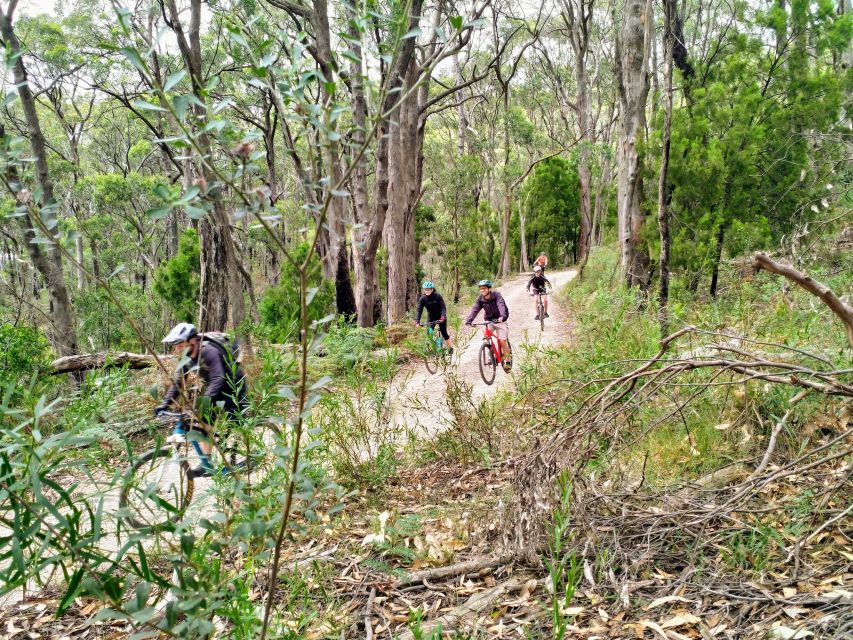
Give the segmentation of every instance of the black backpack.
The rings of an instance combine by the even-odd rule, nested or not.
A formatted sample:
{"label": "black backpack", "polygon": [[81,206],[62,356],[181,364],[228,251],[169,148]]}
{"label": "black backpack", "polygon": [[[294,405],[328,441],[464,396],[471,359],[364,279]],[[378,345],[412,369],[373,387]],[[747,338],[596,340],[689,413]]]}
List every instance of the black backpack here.
{"label": "black backpack", "polygon": [[226,362],[229,366],[240,362],[241,356],[240,348],[237,339],[231,340],[227,333],[214,331],[200,334],[201,341],[210,343],[216,346],[222,354]]}

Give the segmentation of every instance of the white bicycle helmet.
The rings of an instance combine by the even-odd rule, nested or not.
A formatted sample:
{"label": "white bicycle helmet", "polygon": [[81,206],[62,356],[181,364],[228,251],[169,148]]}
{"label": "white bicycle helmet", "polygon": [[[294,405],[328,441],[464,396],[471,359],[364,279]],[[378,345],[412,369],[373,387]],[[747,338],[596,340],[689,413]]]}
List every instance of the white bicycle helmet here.
{"label": "white bicycle helmet", "polygon": [[541,266],[537,265],[535,265],[533,269],[534,273],[538,273],[542,271],[542,270]]}
{"label": "white bicycle helmet", "polygon": [[177,344],[188,340],[198,335],[195,325],[189,323],[183,322],[176,325],[162,340],[163,343],[171,345]]}

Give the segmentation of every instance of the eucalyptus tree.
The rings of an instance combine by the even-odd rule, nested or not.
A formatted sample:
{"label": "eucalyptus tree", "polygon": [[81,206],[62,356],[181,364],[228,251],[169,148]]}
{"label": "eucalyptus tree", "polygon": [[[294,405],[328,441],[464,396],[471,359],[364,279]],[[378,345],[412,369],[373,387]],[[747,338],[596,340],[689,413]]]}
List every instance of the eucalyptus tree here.
{"label": "eucalyptus tree", "polygon": [[648,66],[653,38],[653,6],[651,0],[625,0],[613,4],[614,22],[619,25],[616,40],[616,61],[620,122],[617,152],[618,188],[617,195],[618,231],[622,277],[628,286],[647,286],[650,278],[650,260],[643,236],[646,214],[643,208],[644,147],[646,131],[646,105],[649,89],[649,71]]}
{"label": "eucalyptus tree", "polygon": [[[5,94],[4,105],[11,105],[17,96],[26,126],[27,139],[12,136],[0,124],[0,139],[4,164],[3,177],[4,186],[18,204],[15,214],[32,264],[44,280],[50,297],[51,340],[59,353],[68,354],[76,351],[76,330],[73,311],[64,275],[64,263],[60,249],[48,237],[57,231],[61,207],[54,193],[54,181],[48,160],[48,151],[36,100],[28,73],[25,51],[16,33],[14,22],[17,0],[10,0],[6,6],[0,6],[0,41],[5,48],[7,68],[11,68],[13,84],[5,83],[7,91],[13,87],[15,92]],[[34,167],[27,160],[25,146],[29,147]]]}

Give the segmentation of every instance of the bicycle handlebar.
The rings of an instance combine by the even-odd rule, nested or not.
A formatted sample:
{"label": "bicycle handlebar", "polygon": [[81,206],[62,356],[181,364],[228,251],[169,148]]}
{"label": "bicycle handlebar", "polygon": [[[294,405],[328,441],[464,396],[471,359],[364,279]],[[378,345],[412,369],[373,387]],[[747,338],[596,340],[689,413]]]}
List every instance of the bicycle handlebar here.
{"label": "bicycle handlebar", "polygon": [[181,419],[186,417],[184,413],[180,412],[168,411],[165,410],[158,413],[157,417],[163,419],[163,418],[170,419]]}

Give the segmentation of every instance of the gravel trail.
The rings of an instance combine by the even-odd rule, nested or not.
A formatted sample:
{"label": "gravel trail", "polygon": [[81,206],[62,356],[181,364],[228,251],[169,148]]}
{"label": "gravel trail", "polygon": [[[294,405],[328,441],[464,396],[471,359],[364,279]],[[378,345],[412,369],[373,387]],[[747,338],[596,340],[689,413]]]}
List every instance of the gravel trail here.
{"label": "gravel trail", "polygon": [[[446,374],[440,370],[435,374],[430,374],[421,360],[417,360],[399,374],[392,390],[396,409],[393,418],[396,427],[423,437],[434,436],[448,427],[448,413],[445,401]],[[509,310],[509,335],[513,350],[515,371],[528,349],[554,347],[570,340],[569,313],[556,302],[556,296],[549,294],[549,315],[543,332],[535,315],[532,299],[525,288],[530,275],[522,273],[494,289],[503,295]],[[483,327],[475,327],[476,331],[462,325],[456,340],[456,352],[451,361],[451,370],[455,369],[459,378],[471,387],[472,398],[476,401],[492,396],[500,389],[512,384],[514,374],[506,375],[499,366],[493,385],[486,385],[479,373],[478,357]],[[548,271],[546,276],[557,292],[576,276],[576,270]],[[462,314],[463,321],[468,312],[467,307]],[[482,321],[481,313],[476,321]]]}

